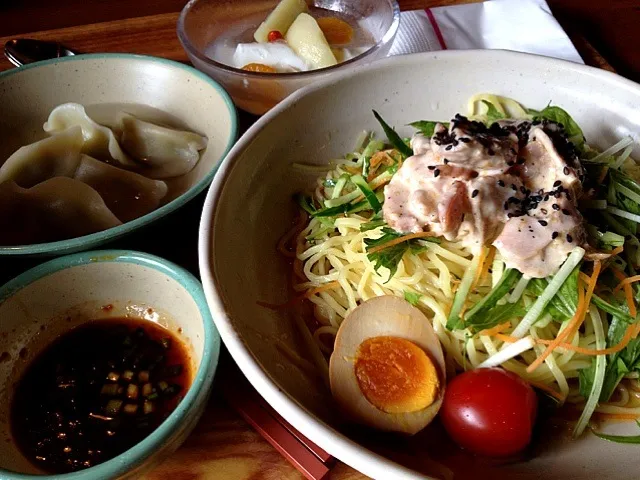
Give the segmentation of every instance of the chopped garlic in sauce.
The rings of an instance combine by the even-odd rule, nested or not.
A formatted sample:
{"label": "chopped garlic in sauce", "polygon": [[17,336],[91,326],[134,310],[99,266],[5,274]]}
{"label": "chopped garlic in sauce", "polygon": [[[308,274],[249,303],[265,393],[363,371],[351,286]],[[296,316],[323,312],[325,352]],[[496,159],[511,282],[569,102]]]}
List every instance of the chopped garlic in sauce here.
{"label": "chopped garlic in sauce", "polygon": [[502,121],[489,127],[458,115],[452,121],[449,130],[439,124],[432,138],[416,134],[411,143],[414,155],[406,159],[385,189],[384,219],[394,229],[403,232],[430,231],[451,241],[458,241],[476,251],[485,245],[493,244],[499,251],[507,267],[517,269],[529,277],[545,277],[555,273],[573,247],[585,242],[582,217],[575,206],[581,190],[582,167],[562,128],[553,122]]}

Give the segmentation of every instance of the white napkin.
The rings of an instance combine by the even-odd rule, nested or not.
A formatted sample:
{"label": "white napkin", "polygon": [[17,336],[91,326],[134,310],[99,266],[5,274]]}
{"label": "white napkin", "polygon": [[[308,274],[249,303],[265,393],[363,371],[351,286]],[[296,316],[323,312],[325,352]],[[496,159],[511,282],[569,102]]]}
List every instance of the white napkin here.
{"label": "white napkin", "polygon": [[552,14],[545,0],[493,0],[477,3],[403,12],[401,16],[400,26],[389,55],[394,55],[450,49],[503,49],[538,54],[567,60],[579,63],[584,63],[571,41]]}

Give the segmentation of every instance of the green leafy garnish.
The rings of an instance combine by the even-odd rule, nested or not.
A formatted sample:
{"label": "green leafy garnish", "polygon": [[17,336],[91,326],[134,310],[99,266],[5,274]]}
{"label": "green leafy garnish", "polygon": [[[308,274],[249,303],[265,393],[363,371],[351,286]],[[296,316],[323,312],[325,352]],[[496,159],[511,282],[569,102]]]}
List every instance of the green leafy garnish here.
{"label": "green leafy garnish", "polygon": [[[504,305],[497,306],[497,302],[505,296],[512,288],[522,275],[517,269],[506,269],[500,280],[490,292],[470,309],[464,319],[464,325],[472,327],[476,332],[499,324],[495,320],[496,316],[493,311],[498,307],[502,315],[504,315]],[[507,304],[513,308],[516,304]]]}
{"label": "green leafy garnish", "polygon": [[403,158],[403,159],[413,155],[413,151],[411,149],[402,139],[395,131],[395,130],[388,125],[374,109],[373,113],[376,119],[380,124],[388,140],[392,147],[399,151]]}
{"label": "green leafy garnish", "polygon": [[488,121],[488,125],[490,125],[498,120],[506,118],[506,116],[496,109],[496,107],[490,102],[486,100],[481,100],[487,107],[487,111],[486,116]]}
{"label": "green leafy garnish", "polygon": [[299,206],[306,212],[312,216],[317,210],[313,204],[312,199],[306,195],[300,194],[295,194],[294,199]]}
{"label": "green leafy garnish", "polygon": [[[420,244],[418,239],[411,239],[371,253],[367,253],[367,257],[374,265],[376,272],[382,267],[387,268],[390,272],[387,282],[393,277],[397,270],[399,263],[406,252],[410,250],[414,253],[418,253],[425,249],[424,245]],[[376,247],[384,245],[403,236],[404,235],[388,227],[383,227],[382,230],[383,235],[376,239],[364,239],[367,252]],[[440,243],[439,239],[435,237],[427,237],[419,239],[435,243]]]}
{"label": "green leafy garnish", "polygon": [[[573,317],[577,308],[578,300],[578,279],[580,268],[579,264],[567,278],[558,291],[552,298],[545,309],[545,313],[550,314],[553,319],[560,322],[564,321]],[[527,288],[534,296],[540,296],[550,282],[546,279],[534,278],[528,283]]]}
{"label": "green leafy garnish", "polygon": [[418,304],[420,299],[422,296],[422,294],[405,290],[404,292],[404,296],[405,300],[414,306]]}
{"label": "green leafy garnish", "polygon": [[383,219],[379,219],[374,217],[368,222],[362,223],[360,226],[360,232],[364,232],[378,228],[382,226],[386,225],[386,223]]}
{"label": "green leafy garnish", "polygon": [[360,175],[352,175],[351,180],[362,193],[374,212],[377,213],[381,210],[382,206],[375,193],[368,184],[366,180]]}
{"label": "green leafy garnish", "polygon": [[363,200],[355,203],[347,203],[333,207],[325,208],[317,210],[314,212],[308,212],[314,217],[329,217],[348,214],[367,209],[369,207],[369,203],[367,200]]}
{"label": "green leafy garnish", "polygon": [[528,110],[529,114],[533,114],[533,120],[539,120],[546,119],[557,123],[562,124],[571,142],[581,151],[583,150],[585,141],[583,133],[579,126],[565,110],[557,106],[550,105],[540,111]]}
{"label": "green leafy garnish", "polygon": [[419,120],[421,121],[416,121],[409,124],[408,125],[415,128],[422,133],[425,137],[429,138],[432,137],[435,131],[435,126],[439,123],[448,128],[450,123],[446,122],[442,122]]}
{"label": "green leafy garnish", "polygon": [[[640,444],[640,435],[629,436],[617,435],[611,435],[607,434],[599,433],[594,430],[591,431],[598,437],[612,442],[618,443],[631,444]],[[640,421],[636,420],[637,425],[640,427]]]}

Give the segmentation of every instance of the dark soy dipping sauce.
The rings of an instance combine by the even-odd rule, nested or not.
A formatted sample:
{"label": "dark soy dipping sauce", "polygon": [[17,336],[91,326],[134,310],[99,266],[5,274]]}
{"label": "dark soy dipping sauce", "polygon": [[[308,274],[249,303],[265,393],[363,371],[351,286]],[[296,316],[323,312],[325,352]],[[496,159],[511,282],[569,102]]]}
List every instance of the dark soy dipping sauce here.
{"label": "dark soy dipping sauce", "polygon": [[150,434],[177,406],[191,383],[190,358],[186,345],[168,330],[151,321],[127,318],[94,320],[64,334],[45,349],[28,367],[18,382],[12,404],[11,417],[13,436],[24,455],[41,470],[51,473],[65,473],[84,469],[108,460],[129,449]]}

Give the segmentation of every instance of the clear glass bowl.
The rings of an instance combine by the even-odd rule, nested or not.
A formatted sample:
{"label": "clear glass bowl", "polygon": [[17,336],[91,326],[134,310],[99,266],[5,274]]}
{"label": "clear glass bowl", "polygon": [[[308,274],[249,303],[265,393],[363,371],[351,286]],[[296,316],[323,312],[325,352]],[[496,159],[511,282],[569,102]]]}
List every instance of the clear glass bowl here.
{"label": "clear glass bowl", "polygon": [[[399,7],[395,0],[315,0],[310,4],[316,7],[335,11],[352,18],[365,25],[375,44],[365,52],[340,64],[322,69],[290,73],[266,73],[248,72],[214,60],[212,50],[215,44],[217,48],[224,48],[226,38],[231,36],[229,31],[253,32],[277,4],[279,0],[191,0],[183,9],[178,21],[177,32],[180,41],[194,66],[215,79],[225,87],[238,107],[251,113],[261,115],[295,91],[334,72],[346,70],[356,65],[367,63],[387,55],[397,31],[400,19]],[[229,44],[227,53],[232,54],[235,44]]]}

